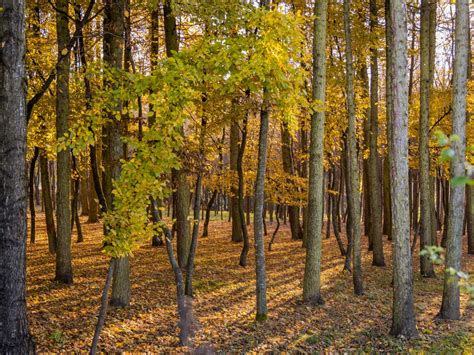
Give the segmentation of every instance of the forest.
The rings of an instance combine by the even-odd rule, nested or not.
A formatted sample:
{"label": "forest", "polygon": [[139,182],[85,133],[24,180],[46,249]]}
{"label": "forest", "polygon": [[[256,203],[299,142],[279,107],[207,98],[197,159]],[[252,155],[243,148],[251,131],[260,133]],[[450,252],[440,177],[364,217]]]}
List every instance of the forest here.
{"label": "forest", "polygon": [[474,129],[470,116],[474,111],[473,50],[474,5],[468,0],[53,0],[0,0],[0,353],[188,353],[192,354],[289,352],[293,353],[384,352],[470,353],[474,351]]}

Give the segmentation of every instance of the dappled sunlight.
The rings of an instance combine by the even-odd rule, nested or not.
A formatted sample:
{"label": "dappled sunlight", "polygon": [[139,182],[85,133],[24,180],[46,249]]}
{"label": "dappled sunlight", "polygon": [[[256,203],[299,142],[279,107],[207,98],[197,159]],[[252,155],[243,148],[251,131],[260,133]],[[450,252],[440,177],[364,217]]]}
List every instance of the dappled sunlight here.
{"label": "dappled sunlight", "polygon": [[[445,338],[451,334],[461,339],[473,331],[472,309],[467,309],[467,297],[462,297],[463,319],[459,322],[439,322],[434,320],[441,301],[442,279],[423,279],[415,274],[415,291],[417,316],[420,338],[409,343],[387,336],[390,327],[392,294],[391,281],[391,247],[389,241],[385,241],[386,268],[371,266],[372,255],[363,244],[363,271],[365,291],[364,296],[354,296],[352,286],[352,275],[343,269],[344,257],[340,256],[334,236],[323,239],[322,292],[326,304],[315,308],[302,303],[302,287],[305,253],[300,241],[291,240],[288,225],[282,225],[271,252],[266,251],[268,286],[269,319],[262,324],[254,321],[255,297],[255,276],[253,247],[249,255],[249,265],[246,269],[237,265],[242,245],[230,242],[230,224],[225,221],[211,221],[209,237],[199,239],[194,285],[195,295],[194,314],[199,324],[195,339],[196,344],[209,343],[218,351],[289,351],[344,350],[384,350],[429,349],[439,342],[452,341]],[[37,244],[28,246],[28,308],[30,324],[39,351],[88,351],[97,317],[101,291],[105,280],[108,259],[101,251],[103,226],[83,222],[85,242],[73,244],[74,285],[64,286],[54,282],[54,256],[49,255],[43,217],[40,213],[38,220]],[[132,299],[130,307],[124,309],[110,308],[100,342],[100,349],[104,351],[147,351],[154,352],[186,350],[178,347],[177,315],[174,278],[164,248],[148,245],[139,249],[131,260]],[[474,256],[466,256],[464,266],[467,271],[474,271]],[[414,260],[414,268],[418,271],[418,260]],[[268,223],[269,234],[275,226]],[[248,228],[252,239],[252,228]]]}

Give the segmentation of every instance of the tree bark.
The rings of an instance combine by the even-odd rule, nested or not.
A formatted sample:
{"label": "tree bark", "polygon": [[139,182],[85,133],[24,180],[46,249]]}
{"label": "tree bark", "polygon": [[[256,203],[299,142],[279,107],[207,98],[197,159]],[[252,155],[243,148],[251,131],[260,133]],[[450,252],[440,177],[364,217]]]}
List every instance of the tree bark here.
{"label": "tree bark", "polygon": [[[124,14],[126,5],[125,0],[106,0],[104,11],[104,37],[103,54],[106,65],[116,70],[123,70],[124,50],[124,35],[125,31]],[[103,154],[105,171],[104,172],[104,192],[108,208],[113,210],[113,181],[119,178],[121,168],[120,161],[124,156],[124,149],[121,139],[123,128],[122,123],[116,119],[112,111],[109,115],[109,121],[104,130],[104,142],[105,148]],[[130,280],[129,276],[130,270],[128,257],[121,257],[114,260],[112,288],[111,305],[122,307],[128,306],[130,301]],[[114,104],[114,112],[121,112],[122,104],[118,99]],[[117,84],[106,80],[104,84],[105,87],[113,90]]]}
{"label": "tree bark", "polygon": [[[71,173],[70,162],[70,152],[68,148],[57,153],[57,192],[56,199],[57,241],[56,264],[56,280],[62,283],[69,284],[73,283],[73,274],[71,256],[71,222],[70,189],[70,177]],[[69,102],[69,72],[70,60],[68,55],[58,67],[57,72],[56,99],[56,134],[58,139],[68,134]],[[56,6],[59,11],[56,12],[56,27],[58,46],[58,57],[61,53],[66,47],[69,42],[68,14],[68,0],[56,0]]]}
{"label": "tree bark", "polygon": [[356,124],[355,106],[354,75],[352,52],[351,24],[350,15],[350,0],[344,0],[344,28],[346,43],[345,47],[346,65],[346,90],[348,117],[348,168],[350,185],[349,196],[351,201],[349,213],[351,217],[351,227],[353,239],[353,262],[353,279],[354,291],[356,295],[361,295],[364,293],[363,286],[361,262],[361,236],[360,213],[359,171],[357,151]]}
{"label": "tree bark", "polygon": [[51,188],[49,175],[48,162],[46,154],[44,151],[42,151],[39,158],[40,162],[40,170],[42,191],[43,201],[45,213],[46,224],[48,239],[48,243],[49,251],[52,255],[56,253],[56,234],[54,218],[54,213],[50,188]]}
{"label": "tree bark", "polygon": [[[231,200],[231,209],[232,233],[231,238],[233,242],[241,242],[243,238],[242,224],[240,220],[239,201],[238,191],[238,187],[236,188],[232,178],[231,193],[232,193]],[[234,177],[238,170],[237,163],[239,151],[239,126],[236,120],[232,120],[231,124],[230,133],[230,169],[233,174],[232,176]],[[239,174],[237,183],[240,184],[241,183]]]}
{"label": "tree bark", "polygon": [[[369,135],[369,160],[368,175],[369,183],[369,211],[371,220],[369,234],[373,244],[373,258],[372,265],[379,266],[385,266],[383,247],[382,228],[382,219],[380,165],[380,160],[377,142],[379,132],[378,131],[378,56],[377,47],[371,46],[370,69],[371,74],[370,79],[370,112]],[[378,10],[376,0],[370,0],[370,32],[375,37],[378,25]]]}
{"label": "tree bark", "polygon": [[[431,245],[432,235],[432,225],[435,221],[431,220],[432,215],[431,211],[433,202],[430,179],[430,154],[429,149],[430,109],[430,74],[429,70],[430,54],[430,10],[433,0],[421,0],[421,6],[420,55],[420,106],[419,129],[419,164],[420,178],[419,182],[420,196],[420,207],[421,211],[420,220],[420,250]],[[423,277],[434,277],[435,275],[432,263],[430,261],[428,256],[420,256],[420,272]]]}
{"label": "tree bark", "polygon": [[36,224],[35,217],[36,217],[35,206],[34,190],[35,186],[34,180],[36,163],[39,155],[39,148],[35,146],[34,150],[34,154],[30,163],[29,176],[29,184],[28,182],[29,190],[29,196],[28,201],[29,199],[30,217],[30,243],[33,244],[35,243],[36,234],[35,229]]}
{"label": "tree bark", "polygon": [[[455,32],[455,53],[453,71],[452,121],[452,134],[460,138],[454,141],[451,146],[455,153],[455,158],[451,161],[450,174],[451,179],[465,175],[466,126],[466,107],[468,62],[469,22],[469,0],[457,0],[456,5]],[[447,233],[446,267],[460,272],[461,266],[463,225],[465,198],[465,186],[450,183],[448,228]],[[439,317],[445,319],[460,319],[460,291],[457,277],[452,277],[446,271],[444,281],[443,297]]]}
{"label": "tree bark", "polygon": [[0,328],[0,353],[19,354],[35,354],[35,346],[29,331],[26,308],[26,251],[27,229],[27,194],[26,187],[27,181],[25,165],[26,155],[26,95],[24,57],[25,53],[25,0],[20,0],[3,2],[0,14],[0,42],[2,46],[0,53],[0,121],[0,186],[0,271],[0,317],[2,324]]}
{"label": "tree bark", "polygon": [[[304,301],[315,305],[324,303],[321,293],[321,219],[323,211],[323,195],[324,173],[323,165],[324,153],[324,136],[325,114],[324,109],[321,108],[312,113],[311,120],[309,164],[308,211],[306,253],[303,287],[303,297]],[[314,15],[315,15],[313,33],[313,68],[312,97],[314,101],[325,102],[326,64],[326,42],[327,20],[328,0],[323,0],[315,2]]]}
{"label": "tree bark", "polygon": [[392,94],[391,115],[390,159],[391,177],[392,236],[394,241],[393,254],[394,273],[393,278],[394,295],[393,300],[391,334],[395,336],[402,336],[409,338],[417,336],[413,294],[412,259],[410,249],[410,232],[408,202],[408,122],[407,33],[406,4],[405,0],[390,0],[390,17],[391,41],[392,47],[390,65],[391,86],[389,90]]}

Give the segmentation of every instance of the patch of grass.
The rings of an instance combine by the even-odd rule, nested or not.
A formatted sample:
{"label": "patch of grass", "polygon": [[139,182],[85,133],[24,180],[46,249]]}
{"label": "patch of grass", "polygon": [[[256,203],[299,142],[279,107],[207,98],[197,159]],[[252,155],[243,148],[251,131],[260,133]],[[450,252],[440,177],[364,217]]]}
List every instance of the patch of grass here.
{"label": "patch of grass", "polygon": [[216,290],[226,285],[226,282],[217,280],[197,280],[193,281],[193,287],[195,290],[202,291],[211,291]]}
{"label": "patch of grass", "polygon": [[302,335],[297,341],[297,343],[305,343],[311,345],[318,345],[322,347],[328,347],[332,345],[336,337],[336,333],[328,331],[324,331],[318,334],[313,334],[307,333]]}
{"label": "patch of grass", "polygon": [[461,331],[459,331],[454,333],[444,336],[431,345],[428,352],[442,353],[446,352],[453,351],[471,354],[474,347],[474,335]]}
{"label": "patch of grass", "polygon": [[57,329],[50,334],[50,338],[55,342],[59,344],[63,344],[66,340],[66,338],[62,331]]}

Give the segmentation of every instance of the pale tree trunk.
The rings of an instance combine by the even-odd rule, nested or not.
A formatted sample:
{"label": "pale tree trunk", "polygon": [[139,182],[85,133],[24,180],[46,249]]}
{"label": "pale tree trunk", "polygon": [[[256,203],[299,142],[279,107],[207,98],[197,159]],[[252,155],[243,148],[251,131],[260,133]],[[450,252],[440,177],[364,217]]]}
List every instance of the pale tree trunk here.
{"label": "pale tree trunk", "polygon": [[265,176],[267,159],[268,134],[270,106],[269,94],[265,86],[263,92],[263,100],[260,115],[260,124],[258,150],[258,157],[257,174],[255,184],[254,215],[254,234],[256,273],[256,299],[257,303],[256,320],[262,321],[267,319],[266,281],[265,252],[263,229],[263,220],[261,216],[263,216]]}
{"label": "pale tree trunk", "polygon": [[[466,185],[466,199],[467,221],[467,228],[468,250],[468,254],[474,254],[474,186],[470,185]],[[468,80],[472,79],[472,63],[470,60],[468,63]],[[469,52],[468,57],[472,59],[472,49],[470,39],[468,42],[469,48]],[[471,114],[467,111],[467,122],[470,122]]]}
{"label": "pale tree trunk", "polygon": [[[323,204],[323,195],[324,173],[323,163],[324,155],[324,137],[325,115],[324,108],[320,109],[312,113],[311,120],[309,163],[308,205],[306,231],[306,254],[303,287],[303,297],[304,301],[315,305],[324,303],[321,293],[321,239]],[[312,99],[325,103],[326,65],[326,40],[328,0],[315,1],[314,13],[313,44],[313,66]]]}
{"label": "pale tree trunk", "polygon": [[[452,123],[452,134],[460,138],[452,143],[452,148],[455,152],[455,158],[451,161],[450,172],[451,179],[465,175],[465,169],[464,165],[466,144],[466,107],[467,81],[469,28],[469,9],[468,0],[456,0],[455,36],[455,53],[453,71]],[[450,184],[447,236],[446,267],[460,272],[461,266],[463,224],[465,195],[465,185],[456,185]],[[447,271],[445,274],[442,304],[439,317],[445,319],[460,319],[460,291],[457,277],[451,277]]]}
{"label": "pale tree trunk", "polygon": [[[56,264],[56,274],[55,279],[60,282],[68,284],[73,283],[73,276],[71,256],[71,216],[70,193],[70,153],[69,149],[65,149],[57,153],[57,192],[56,199],[57,241]],[[68,131],[69,103],[69,72],[70,60],[68,55],[60,64],[57,69],[56,102],[56,130],[57,138],[63,137]],[[58,10],[56,13],[56,26],[58,46],[58,56],[67,45],[69,41],[68,14],[68,0],[56,0],[56,6]]]}
{"label": "pale tree trunk", "polygon": [[[370,113],[369,136],[369,170],[368,168],[370,210],[369,211],[371,220],[369,234],[373,244],[373,259],[372,264],[376,266],[385,266],[383,249],[382,228],[381,186],[380,171],[380,161],[377,143],[378,133],[378,54],[376,46],[371,48],[370,67],[371,74],[370,81]],[[376,0],[370,0],[370,30],[373,35],[377,31],[378,23],[378,10]]]}
{"label": "pale tree trunk", "polygon": [[352,260],[353,266],[353,279],[354,291],[356,295],[361,295],[364,293],[363,286],[361,262],[361,235],[360,212],[359,172],[358,156],[357,149],[355,103],[354,80],[354,74],[352,52],[351,25],[350,14],[350,0],[344,0],[344,28],[346,43],[345,47],[346,65],[346,92],[348,116],[348,169],[350,182],[349,184],[350,188],[349,192],[351,201],[349,213],[351,217],[352,226],[351,226],[353,241],[353,249],[352,247],[353,256]]}
{"label": "pale tree trunk", "polygon": [[[104,62],[111,68],[118,70],[123,69],[125,24],[124,22],[125,0],[108,0],[105,2],[104,17]],[[120,162],[124,155],[123,145],[121,141],[123,126],[121,121],[117,120],[112,112],[109,118],[110,120],[104,130],[104,143],[105,147],[103,155],[105,171],[104,172],[104,191],[107,201],[107,205],[111,211],[113,208],[113,197],[112,193],[113,185],[113,181],[119,178],[121,169]],[[128,257],[123,257],[115,259],[113,270],[111,305],[122,307],[128,306],[130,301],[130,269]],[[122,103],[117,101],[114,108],[116,112],[120,112]],[[110,89],[114,89],[114,83],[105,81],[105,86]]]}
{"label": "pale tree trunk", "polygon": [[392,46],[391,20],[390,13],[390,0],[385,0],[385,18],[386,26],[385,24],[386,34],[386,71],[385,75],[386,101],[386,126],[387,146],[387,150],[383,165],[383,206],[384,204],[383,213],[383,233],[388,236],[389,241],[392,239],[392,222],[391,199],[390,153],[391,127],[391,115],[392,117],[391,108],[392,104],[391,79],[390,66],[391,68]]}
{"label": "pale tree trunk", "polygon": [[0,237],[0,315],[1,322],[0,331],[0,353],[8,354],[26,354],[35,352],[35,346],[29,332],[26,308],[26,274],[27,200],[25,162],[26,158],[26,117],[25,106],[26,96],[24,60],[25,50],[25,1],[21,0],[1,2],[0,23],[0,42],[2,46],[0,53],[0,121],[0,187],[0,218],[1,222]]}
{"label": "pale tree trunk", "polygon": [[417,336],[413,294],[412,260],[410,248],[410,222],[408,204],[409,187],[408,182],[408,122],[407,31],[406,6],[405,0],[390,0],[390,9],[392,44],[390,67],[391,85],[389,89],[392,95],[391,112],[390,164],[391,170],[391,197],[392,217],[393,259],[394,269],[393,282],[394,293],[393,300],[391,334],[395,336],[402,336],[409,338]]}
{"label": "pale tree trunk", "polygon": [[[432,235],[432,209],[433,198],[431,189],[430,176],[430,154],[429,150],[430,108],[430,74],[429,70],[430,54],[430,9],[432,0],[421,0],[421,6],[420,55],[420,106],[419,129],[419,165],[420,177],[419,181],[420,195],[420,207],[421,211],[420,220],[420,250],[427,246],[431,245]],[[422,276],[429,277],[434,277],[435,275],[432,263],[430,261],[428,256],[420,256],[420,272]]]}

